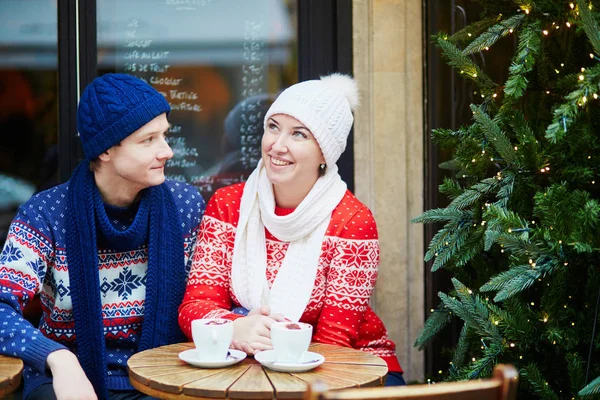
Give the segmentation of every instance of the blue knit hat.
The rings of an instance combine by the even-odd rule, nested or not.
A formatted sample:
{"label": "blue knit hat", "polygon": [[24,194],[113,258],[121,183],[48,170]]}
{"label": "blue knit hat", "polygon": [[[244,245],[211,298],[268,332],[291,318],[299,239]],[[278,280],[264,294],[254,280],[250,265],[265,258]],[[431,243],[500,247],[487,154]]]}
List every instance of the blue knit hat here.
{"label": "blue knit hat", "polygon": [[162,113],[169,113],[170,107],[163,95],[141,79],[125,74],[115,74],[109,73],[99,77],[86,87],[80,99],[77,114],[77,125],[86,158],[90,160],[94,159],[111,147],[119,143],[128,136]]}

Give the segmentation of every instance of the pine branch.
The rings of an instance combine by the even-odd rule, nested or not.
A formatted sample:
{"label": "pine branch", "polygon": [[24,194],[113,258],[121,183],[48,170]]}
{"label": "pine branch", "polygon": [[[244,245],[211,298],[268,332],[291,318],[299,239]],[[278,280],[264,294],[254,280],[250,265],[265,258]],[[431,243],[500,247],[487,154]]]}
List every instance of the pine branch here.
{"label": "pine branch", "polygon": [[447,39],[455,45],[461,42],[466,42],[471,41],[473,37],[477,37],[478,36],[496,23],[501,20],[501,16],[494,16],[496,17],[487,18],[480,21],[475,22],[456,32]]}
{"label": "pine branch", "polygon": [[433,257],[437,256],[437,253],[449,244],[453,240],[453,233],[456,231],[450,225],[449,227],[440,229],[434,236],[431,241],[427,252],[424,259],[427,262],[434,258]]}
{"label": "pine branch", "polygon": [[548,383],[539,370],[536,365],[532,364],[528,364],[527,366],[521,369],[520,374],[524,381],[525,381],[529,384],[536,394],[540,395],[543,399],[557,400],[560,398],[553,392]]}
{"label": "pine branch", "polygon": [[[480,291],[484,292],[495,291],[499,291],[505,288],[512,280],[520,277],[525,274],[530,275],[532,269],[530,265],[526,264],[524,265],[520,265],[513,267],[508,270],[494,276],[490,280],[480,287]],[[533,271],[533,276],[536,280],[539,276],[537,271]]]}
{"label": "pine branch", "polygon": [[462,246],[457,249],[452,259],[456,267],[462,267],[466,265],[470,261],[477,256],[483,251],[483,239],[485,232],[485,226],[479,225],[471,230],[469,235]]}
{"label": "pine branch", "polygon": [[493,146],[503,160],[509,165],[518,165],[518,159],[515,153],[514,149],[505,133],[501,129],[496,122],[491,119],[482,109],[481,107],[473,104],[470,107],[473,113],[473,117],[476,122],[481,128],[490,144]]}
{"label": "pine branch", "polygon": [[453,200],[451,204],[447,206],[447,209],[455,209],[462,210],[472,205],[479,200],[482,196],[487,195],[494,191],[498,185],[498,181],[492,178],[487,178],[475,185],[470,189],[466,190],[460,195]]}
{"label": "pine branch", "polygon": [[457,369],[461,367],[464,363],[469,347],[468,336],[469,328],[469,324],[465,322],[461,330],[456,348],[453,357],[451,365],[453,369]]}
{"label": "pine branch", "polygon": [[492,46],[501,38],[516,30],[523,20],[525,16],[524,14],[517,14],[491,27],[474,40],[463,50],[463,54],[467,55],[473,53],[480,52]]}
{"label": "pine branch", "polygon": [[554,109],[552,123],[546,128],[546,138],[553,143],[561,141],[566,135],[569,129],[575,122],[579,116],[581,108],[586,107],[590,96],[598,95],[598,85],[600,82],[600,65],[596,65],[585,72],[578,75],[576,89],[572,90],[565,98],[566,102]]}
{"label": "pine branch", "polygon": [[447,309],[440,304],[437,309],[429,316],[425,323],[423,328],[415,342],[414,347],[418,347],[419,350],[423,350],[428,343],[451,321],[452,316],[448,309]]}
{"label": "pine branch", "polygon": [[541,45],[541,31],[539,27],[539,21],[536,21],[535,23],[523,29],[520,35],[518,47],[517,51],[513,58],[511,66],[509,69],[510,74],[508,79],[505,84],[504,93],[508,96],[519,98],[523,95],[528,83],[528,81],[525,75],[533,70]]}
{"label": "pine branch", "polygon": [[575,392],[581,387],[585,386],[585,364],[581,357],[576,353],[569,353],[566,358],[568,371],[570,380],[572,391]]}
{"label": "pine branch", "polygon": [[444,176],[443,183],[439,187],[439,192],[445,196],[451,199],[455,199],[466,190],[461,186],[459,182]]}
{"label": "pine branch", "polygon": [[498,178],[501,182],[501,187],[497,195],[498,199],[497,204],[500,206],[505,208],[513,192],[515,180],[514,174],[510,171],[506,170],[504,174],[498,175]]}
{"label": "pine branch", "polygon": [[[541,278],[553,273],[559,263],[555,260],[544,257],[536,260],[535,266],[520,265],[511,269],[492,278],[489,282],[484,285],[488,292],[488,287],[501,286],[493,300],[496,301],[503,301],[529,288]],[[519,268],[515,271],[511,272],[514,268]],[[504,279],[504,284],[501,283]]]}
{"label": "pine branch", "polygon": [[452,210],[444,208],[435,209],[429,210],[410,221],[416,223],[431,223],[450,222],[459,223],[465,216],[465,212],[460,210],[454,209]]}
{"label": "pine branch", "polygon": [[486,338],[491,340],[495,343],[500,344],[502,341],[502,336],[499,331],[497,326],[490,320],[487,305],[483,302],[479,296],[473,294],[468,288],[455,278],[452,278],[452,282],[459,297],[464,310],[470,317],[469,323],[473,329],[474,328],[477,333]]}
{"label": "pine branch", "polygon": [[438,46],[440,47],[444,55],[448,60],[448,64],[459,70],[460,74],[475,82],[479,87],[490,89],[497,86],[470,58],[462,53],[460,49],[448,41],[446,37],[440,36],[437,41]]}
{"label": "pine branch", "polygon": [[497,358],[502,354],[503,350],[503,346],[497,343],[493,343],[484,349],[483,356],[472,363],[471,370],[466,377],[469,379],[475,379],[482,378],[491,374],[493,366],[497,362]]}
{"label": "pine branch", "polygon": [[593,395],[600,394],[600,377],[599,375],[596,379],[579,391],[578,395],[583,397],[585,396],[589,396]]}
{"label": "pine branch", "polygon": [[583,23],[584,30],[594,49],[596,54],[600,54],[600,32],[597,20],[593,17],[591,12],[586,1],[582,0],[577,0],[578,9]]}
{"label": "pine branch", "polygon": [[484,248],[486,251],[490,250],[494,243],[499,244],[511,252],[520,253],[529,253],[533,256],[539,252],[539,248],[530,242],[529,235],[530,230],[529,225],[525,220],[515,213],[497,205],[493,204],[488,206],[482,217],[487,221],[487,227]]}
{"label": "pine branch", "polygon": [[467,132],[465,129],[461,128],[457,130],[445,129],[441,128],[437,128],[432,130],[432,142],[435,144],[445,148],[455,147],[466,135],[467,137]]}
{"label": "pine branch", "polygon": [[451,238],[448,242],[435,256],[436,258],[432,266],[431,271],[434,272],[445,266],[450,260],[462,247],[466,241],[470,232],[471,226],[470,224],[466,226],[453,229]]}

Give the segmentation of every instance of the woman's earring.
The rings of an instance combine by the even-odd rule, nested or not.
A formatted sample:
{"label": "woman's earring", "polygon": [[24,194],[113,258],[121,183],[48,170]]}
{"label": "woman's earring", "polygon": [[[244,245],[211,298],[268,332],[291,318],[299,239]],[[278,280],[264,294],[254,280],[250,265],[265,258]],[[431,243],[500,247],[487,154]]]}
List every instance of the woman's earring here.
{"label": "woman's earring", "polygon": [[326,164],[320,164],[320,168],[321,170],[325,170],[326,166]]}

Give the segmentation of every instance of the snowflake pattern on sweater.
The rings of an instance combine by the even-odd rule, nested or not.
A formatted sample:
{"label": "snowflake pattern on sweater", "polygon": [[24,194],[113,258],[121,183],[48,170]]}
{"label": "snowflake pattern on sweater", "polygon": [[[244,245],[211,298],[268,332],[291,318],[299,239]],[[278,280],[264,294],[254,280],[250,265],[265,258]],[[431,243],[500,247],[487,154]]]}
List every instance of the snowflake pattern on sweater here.
{"label": "snowflake pattern on sweater", "polygon": [[[0,354],[21,358],[26,364],[24,372],[26,387],[52,381],[46,373],[46,357],[53,351],[66,348],[76,352],[75,332],[69,285],[68,262],[65,246],[68,210],[66,197],[70,187],[65,183],[35,195],[26,203],[21,206],[10,227],[6,243],[0,257]],[[100,280],[99,296],[101,300],[108,361],[109,389],[115,390],[132,389],[129,383],[126,367],[127,361],[136,351],[141,332],[141,325],[143,320],[148,251],[147,244],[124,251],[117,251],[106,248],[98,237],[98,264]],[[189,271],[205,205],[204,200],[196,188],[184,183],[166,180],[179,213],[175,218],[179,218],[184,241],[185,267]],[[114,228],[126,230],[132,221],[138,208],[122,209],[105,206]],[[22,317],[22,310],[36,294],[40,295],[43,314],[38,329]]]}
{"label": "snowflake pattern on sweater", "polygon": [[[387,332],[381,320],[371,309],[368,304],[377,278],[379,261],[379,248],[376,224],[370,211],[348,190],[334,211],[323,242],[318,270],[310,300],[300,320],[313,325],[313,341],[350,347],[368,352],[383,358],[387,362],[390,371],[402,371],[395,354],[395,344],[388,339]],[[182,331],[191,339],[191,320],[203,318],[220,317],[234,320],[241,316],[228,311],[240,305],[233,292],[231,280],[231,271],[233,248],[244,184],[242,183],[219,189],[209,201],[194,254],[184,300],[180,308],[179,320]],[[280,241],[266,230],[267,264],[267,281],[272,285],[286,253],[289,243]],[[284,215],[294,210],[276,208],[276,215]]]}

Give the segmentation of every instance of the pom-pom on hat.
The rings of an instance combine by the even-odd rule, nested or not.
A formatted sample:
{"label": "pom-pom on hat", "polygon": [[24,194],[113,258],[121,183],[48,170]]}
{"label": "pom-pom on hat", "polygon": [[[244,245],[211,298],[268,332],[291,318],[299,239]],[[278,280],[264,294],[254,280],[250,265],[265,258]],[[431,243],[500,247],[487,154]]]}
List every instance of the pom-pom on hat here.
{"label": "pom-pom on hat", "polygon": [[98,77],[86,87],[80,99],[77,114],[77,125],[86,159],[93,160],[111,147],[119,143],[128,136],[162,113],[169,113],[170,107],[163,95],[141,79],[125,74],[114,74],[110,73]]}
{"label": "pom-pom on hat", "polygon": [[268,119],[275,114],[286,114],[296,119],[306,126],[312,133],[317,141],[325,158],[327,166],[335,164],[346,147],[347,140],[353,121],[353,112],[359,104],[358,88],[356,83],[351,76],[335,73],[316,80],[303,81],[288,88],[281,93],[272,105],[265,116],[264,124],[266,128]]}

